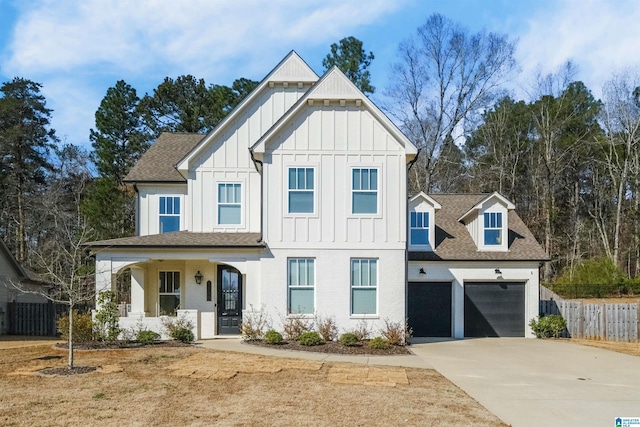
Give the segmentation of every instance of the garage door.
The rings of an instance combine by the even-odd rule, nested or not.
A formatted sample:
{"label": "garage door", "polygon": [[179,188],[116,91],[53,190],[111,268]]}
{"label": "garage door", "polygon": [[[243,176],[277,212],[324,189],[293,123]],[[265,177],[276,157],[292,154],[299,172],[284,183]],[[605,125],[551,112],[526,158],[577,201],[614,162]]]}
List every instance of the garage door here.
{"label": "garage door", "polygon": [[464,282],[464,331],[465,337],[523,337],[525,333],[525,283],[500,282],[486,283],[478,282],[474,283]]}
{"label": "garage door", "polygon": [[408,321],[413,330],[413,336],[418,337],[452,337],[451,326],[451,304],[452,300],[451,289],[451,282],[432,282],[428,283],[420,282],[410,282],[408,288]]}

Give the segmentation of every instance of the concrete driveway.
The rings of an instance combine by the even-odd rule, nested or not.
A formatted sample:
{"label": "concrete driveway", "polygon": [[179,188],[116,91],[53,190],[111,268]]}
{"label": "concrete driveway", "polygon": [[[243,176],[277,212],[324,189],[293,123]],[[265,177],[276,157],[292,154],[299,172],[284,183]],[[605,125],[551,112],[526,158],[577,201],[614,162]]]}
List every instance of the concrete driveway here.
{"label": "concrete driveway", "polygon": [[514,426],[615,426],[615,417],[640,417],[640,357],[631,356],[561,341],[509,338],[494,339],[473,339],[412,344],[412,351],[505,422]]}

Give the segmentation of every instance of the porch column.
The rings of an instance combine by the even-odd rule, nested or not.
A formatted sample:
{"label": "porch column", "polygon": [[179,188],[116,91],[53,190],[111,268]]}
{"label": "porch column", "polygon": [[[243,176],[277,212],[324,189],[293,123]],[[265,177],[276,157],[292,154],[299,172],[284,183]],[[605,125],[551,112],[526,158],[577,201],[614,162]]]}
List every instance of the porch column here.
{"label": "porch column", "polygon": [[143,268],[131,267],[131,311],[129,315],[144,317],[145,313],[145,271]]}
{"label": "porch column", "polygon": [[[96,297],[102,290],[112,290],[112,277],[111,260],[108,259],[104,260],[96,260],[95,285]],[[97,302],[97,297],[96,300],[96,309],[100,308]]]}

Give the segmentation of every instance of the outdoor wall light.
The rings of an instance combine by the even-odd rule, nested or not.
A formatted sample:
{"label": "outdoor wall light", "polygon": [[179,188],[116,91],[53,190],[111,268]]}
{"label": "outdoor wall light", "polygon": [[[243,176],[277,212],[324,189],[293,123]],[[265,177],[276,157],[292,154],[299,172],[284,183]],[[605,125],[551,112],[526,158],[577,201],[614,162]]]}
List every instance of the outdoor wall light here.
{"label": "outdoor wall light", "polygon": [[195,279],[196,284],[200,285],[202,282],[203,276],[198,270],[194,277]]}
{"label": "outdoor wall light", "polygon": [[423,274],[426,275],[426,272],[422,266],[419,271],[419,274]]}
{"label": "outdoor wall light", "polygon": [[502,274],[501,270],[498,268],[495,269],[495,274],[499,275]]}

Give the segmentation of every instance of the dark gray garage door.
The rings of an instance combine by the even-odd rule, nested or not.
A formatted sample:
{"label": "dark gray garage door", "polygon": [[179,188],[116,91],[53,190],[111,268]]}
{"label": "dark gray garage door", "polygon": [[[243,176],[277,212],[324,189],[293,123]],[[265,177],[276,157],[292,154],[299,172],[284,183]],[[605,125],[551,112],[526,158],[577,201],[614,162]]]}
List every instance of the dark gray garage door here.
{"label": "dark gray garage door", "polygon": [[464,306],[464,331],[465,337],[523,337],[525,333],[525,283],[501,282],[484,283],[480,282],[465,282],[464,287],[465,291]]}
{"label": "dark gray garage door", "polygon": [[451,321],[451,305],[452,299],[450,282],[432,282],[428,283],[418,282],[410,282],[408,286],[408,321],[413,330],[413,336],[418,337],[451,337]]}

